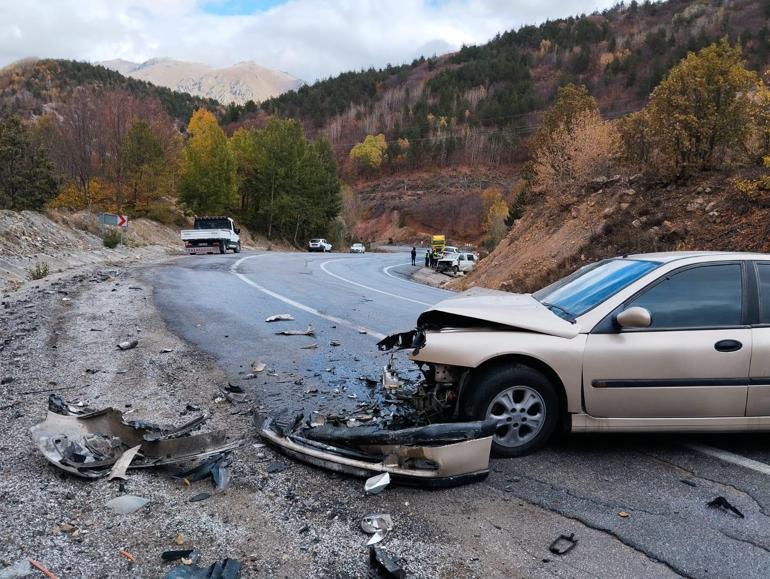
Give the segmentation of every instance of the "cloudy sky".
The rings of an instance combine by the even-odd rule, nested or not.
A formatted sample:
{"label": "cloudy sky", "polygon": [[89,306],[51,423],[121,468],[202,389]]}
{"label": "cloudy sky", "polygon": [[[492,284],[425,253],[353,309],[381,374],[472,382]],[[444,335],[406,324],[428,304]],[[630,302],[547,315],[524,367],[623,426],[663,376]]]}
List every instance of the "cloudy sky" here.
{"label": "cloudy sky", "polygon": [[464,44],[482,43],[501,31],[544,20],[607,8],[616,0],[0,0],[0,67],[28,56],[63,58],[93,61],[121,58],[140,62],[153,57],[168,57],[221,66],[247,60],[284,71],[310,82],[347,70],[407,62],[422,54],[427,56],[448,52]]}

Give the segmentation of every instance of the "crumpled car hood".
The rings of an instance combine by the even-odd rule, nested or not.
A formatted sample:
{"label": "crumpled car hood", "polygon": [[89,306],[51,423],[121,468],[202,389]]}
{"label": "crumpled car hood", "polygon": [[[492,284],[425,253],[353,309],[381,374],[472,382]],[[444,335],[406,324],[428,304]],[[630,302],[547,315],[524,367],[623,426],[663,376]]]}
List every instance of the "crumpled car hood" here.
{"label": "crumpled car hood", "polygon": [[517,329],[541,333],[571,339],[580,334],[580,326],[563,319],[556,315],[529,294],[517,294],[480,288],[475,288],[438,303],[421,314],[418,320],[418,328],[431,319],[433,311],[506,326]]}

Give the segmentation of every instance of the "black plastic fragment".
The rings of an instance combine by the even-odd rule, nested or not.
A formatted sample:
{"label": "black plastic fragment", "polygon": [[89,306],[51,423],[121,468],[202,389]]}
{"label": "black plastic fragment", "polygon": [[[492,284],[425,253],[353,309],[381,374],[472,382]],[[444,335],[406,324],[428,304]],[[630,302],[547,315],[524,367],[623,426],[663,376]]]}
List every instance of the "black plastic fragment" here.
{"label": "black plastic fragment", "polygon": [[184,558],[189,559],[194,550],[195,549],[183,549],[181,550],[173,550],[165,551],[161,553],[161,557],[163,561],[176,561]]}
{"label": "black plastic fragment", "polygon": [[370,572],[371,571],[370,577],[376,577],[400,579],[404,579],[408,576],[403,566],[401,561],[390,555],[377,546],[372,544],[369,553]]}
{"label": "black plastic fragment", "polygon": [[281,462],[272,462],[267,468],[267,472],[271,474],[278,473],[283,471],[289,468],[289,464]]}
{"label": "black plastic fragment", "polygon": [[498,422],[494,420],[459,423],[446,423],[395,430],[387,430],[378,425],[362,425],[355,428],[341,427],[327,424],[305,432],[304,436],[310,440],[358,445],[405,445],[426,443],[431,444],[443,444],[476,439],[493,435],[498,427]]}
{"label": "black plastic fragment", "polygon": [[706,504],[708,506],[713,508],[717,508],[727,512],[731,512],[740,518],[745,518],[742,512],[730,503],[724,496],[718,496]]}
{"label": "black plastic fragment", "polygon": [[549,547],[550,552],[557,555],[563,555],[569,552],[576,546],[578,541],[574,537],[574,532],[569,535],[561,534],[558,538],[553,541]]}
{"label": "black plastic fragment", "polygon": [[211,497],[210,493],[206,492],[202,492],[202,493],[197,494],[190,498],[188,502],[199,502],[207,499]]}
{"label": "black plastic fragment", "polygon": [[206,478],[212,474],[212,469],[224,458],[225,454],[217,454],[205,460],[192,468],[176,472],[173,476],[177,479],[186,479],[190,482],[196,482]]}

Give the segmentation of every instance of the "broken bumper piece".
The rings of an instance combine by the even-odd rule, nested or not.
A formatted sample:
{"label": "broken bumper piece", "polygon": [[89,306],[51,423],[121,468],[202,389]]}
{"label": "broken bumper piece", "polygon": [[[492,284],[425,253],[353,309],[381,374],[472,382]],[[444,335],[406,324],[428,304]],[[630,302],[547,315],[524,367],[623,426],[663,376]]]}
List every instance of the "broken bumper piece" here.
{"label": "broken bumper piece", "polygon": [[164,428],[138,421],[130,422],[125,421],[121,412],[111,408],[80,414],[71,414],[71,407],[56,408],[48,412],[46,420],[31,428],[31,435],[39,450],[49,462],[63,470],[84,478],[99,478],[108,475],[112,467],[127,450],[140,445],[139,451],[128,465],[128,469],[147,468],[199,459],[234,449],[241,444],[241,440],[233,440],[223,431],[199,434],[188,434],[192,429],[200,427],[204,421],[204,417],[197,418],[178,428]]}
{"label": "broken bumper piece", "polygon": [[260,428],[261,437],[288,456],[315,466],[364,478],[387,471],[394,483],[433,488],[451,487],[483,480],[488,475],[491,444],[496,425],[495,421],[440,424],[391,431],[365,428],[322,428],[307,430],[296,428],[288,432],[268,417]]}

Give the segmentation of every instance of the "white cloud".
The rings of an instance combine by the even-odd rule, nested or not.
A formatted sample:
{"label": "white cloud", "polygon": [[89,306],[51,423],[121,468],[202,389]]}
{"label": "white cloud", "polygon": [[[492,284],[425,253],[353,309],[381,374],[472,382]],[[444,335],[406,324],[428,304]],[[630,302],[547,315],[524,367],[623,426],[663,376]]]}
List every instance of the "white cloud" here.
{"label": "white cloud", "polygon": [[334,75],[341,71],[409,62],[421,51],[426,55],[459,48],[463,43],[483,43],[497,33],[522,25],[610,7],[615,0],[291,0],[272,8],[244,16],[215,15],[205,11],[202,0],[25,0],[0,2],[0,66],[28,56],[67,58],[92,61],[119,58],[136,61],[163,56],[220,66],[251,59],[265,66],[286,71],[307,81]]}

